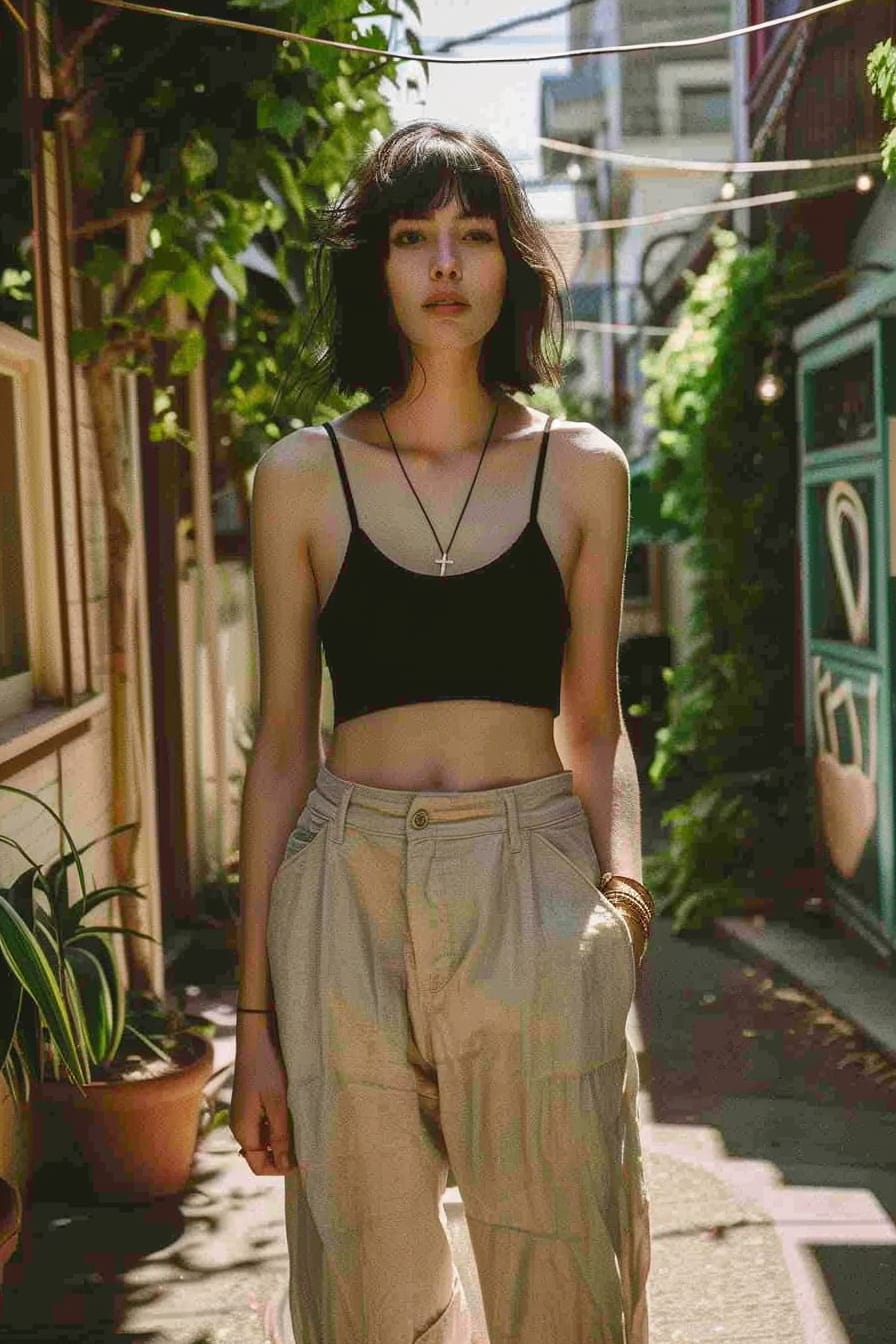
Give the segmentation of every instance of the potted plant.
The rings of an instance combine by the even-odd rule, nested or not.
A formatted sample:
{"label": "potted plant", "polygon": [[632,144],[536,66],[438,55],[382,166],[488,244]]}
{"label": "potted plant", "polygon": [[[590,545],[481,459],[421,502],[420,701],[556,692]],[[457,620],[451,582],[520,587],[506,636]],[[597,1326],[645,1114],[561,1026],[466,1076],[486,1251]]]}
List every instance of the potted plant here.
{"label": "potted plant", "polygon": [[[91,1197],[137,1202],[180,1192],[186,1185],[197,1139],[204,1089],[212,1074],[214,1025],[167,1006],[154,994],[126,992],[110,936],[118,931],[150,937],[142,932],[86,922],[89,915],[120,891],[143,897],[137,887],[116,885],[89,889],[80,857],[96,840],[78,850],[61,818],[47,803],[24,790],[1,784],[0,789],[29,799],[51,812],[65,836],[69,850],[42,869],[15,839],[0,834],[0,842],[18,850],[27,864],[8,889],[0,886],[0,1070],[17,1105],[31,1108],[31,1176],[61,1163],[70,1174],[83,1176]],[[69,904],[68,875],[75,871],[81,894]],[[226,1119],[226,1112],[206,1119],[205,1130]],[[129,822],[107,834],[127,829]]]}
{"label": "potted plant", "polygon": [[21,1197],[15,1185],[0,1178],[0,1283],[2,1285],[5,1266],[17,1248],[21,1223]]}

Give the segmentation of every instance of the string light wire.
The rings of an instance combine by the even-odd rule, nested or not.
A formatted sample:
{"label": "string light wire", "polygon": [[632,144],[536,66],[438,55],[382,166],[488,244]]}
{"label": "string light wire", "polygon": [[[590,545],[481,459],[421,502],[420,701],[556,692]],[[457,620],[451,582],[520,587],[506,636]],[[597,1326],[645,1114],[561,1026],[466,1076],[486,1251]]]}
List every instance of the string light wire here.
{"label": "string light wire", "polygon": [[[199,15],[135,3],[131,0],[91,0],[95,4],[182,21],[235,29],[278,38],[284,41],[306,42],[379,57],[445,64],[496,64],[561,59],[573,56],[617,54],[704,45],[807,19],[855,2],[851,0],[829,0],[825,3],[744,27],[702,37],[570,50],[540,54],[485,57],[438,57],[399,52],[317,37],[235,20]],[[819,191],[792,191],[677,208],[652,214],[618,219],[551,225],[556,232],[605,231],[731,210],[783,203],[814,196],[831,194],[855,185],[848,183]],[[652,160],[664,167],[676,166],[684,171],[731,171],[754,172],[829,164],[866,163],[878,156],[870,154],[837,159],[810,161],[760,162],[744,164],[691,161]],[[652,162],[647,156],[628,156],[620,152],[580,146],[536,136],[538,143],[573,152],[580,156],[644,162]]]}
{"label": "string light wire", "polygon": [[529,54],[493,56],[453,57],[394,51],[388,48],[372,48],[356,43],[345,42],[239,21],[195,14],[135,3],[131,0],[91,0],[96,4],[183,21],[223,27],[275,37],[283,41],[302,42],[336,48],[360,54],[424,64],[503,64],[564,59],[575,56],[621,54],[630,52],[685,48],[711,44],[781,25],[799,22],[854,2],[856,0],[827,0],[823,4],[740,28],[700,37]]}
{"label": "string light wire", "polygon": [[575,319],[566,323],[571,329],[600,332],[618,332],[632,334],[640,332],[649,336],[667,335],[676,330],[674,326],[664,326],[627,323],[607,323],[581,319]]}
{"label": "string light wire", "polygon": [[668,159],[652,156],[639,155],[597,147],[585,147],[572,142],[537,136],[536,143],[573,155],[644,167],[659,167],[665,170],[698,173],[741,173],[750,174],[762,172],[804,170],[814,168],[840,166],[856,166],[879,160],[880,150],[875,150],[862,154],[820,159],[806,159],[775,161],[766,160],[741,162],[722,160],[712,161]]}
{"label": "string light wire", "polygon": [[765,205],[770,205],[834,194],[840,191],[855,188],[855,182],[851,180],[840,184],[817,189],[794,190],[764,195],[681,207],[646,215],[598,221],[585,221],[568,224],[550,223],[551,232],[605,231],[646,224],[659,223],[688,216],[703,215]]}

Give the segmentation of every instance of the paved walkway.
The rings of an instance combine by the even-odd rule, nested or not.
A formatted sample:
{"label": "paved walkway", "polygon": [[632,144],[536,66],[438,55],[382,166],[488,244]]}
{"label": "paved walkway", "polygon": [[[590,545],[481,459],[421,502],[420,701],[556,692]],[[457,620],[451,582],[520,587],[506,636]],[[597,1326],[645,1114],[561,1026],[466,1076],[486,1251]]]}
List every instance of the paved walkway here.
{"label": "paved walkway", "polygon": [[[839,1052],[799,1022],[807,1007],[797,998],[774,998],[788,983],[712,935],[678,939],[661,920],[629,1024],[642,1065],[641,1122],[653,1223],[653,1264],[650,1283],[651,1344],[804,1344],[891,1344],[896,1335],[896,1127],[892,1090],[855,1069],[838,1068]],[[192,1182],[183,1199],[132,1210],[36,1201],[29,1266],[14,1261],[7,1279],[0,1339],[55,1344],[124,1339],[154,1344],[263,1344],[282,1320],[286,1267],[281,1178],[256,1179],[237,1155],[227,1129],[210,1134],[197,1153]],[[479,1299],[459,1192],[448,1190],[445,1211],[471,1305]],[[219,1024],[216,1067],[233,1049],[232,991],[196,1000]],[[265,1327],[264,1308],[274,1302]]]}
{"label": "paved walkway", "polygon": [[[737,935],[737,924],[718,924],[703,933],[674,937],[668,918],[657,921],[628,1027],[641,1064],[640,1116],[652,1215],[653,1260],[649,1289],[652,1344],[892,1344],[896,1337],[896,1057],[885,1055],[873,1033],[864,1033],[769,955],[770,947]],[[291,1344],[283,1307],[287,1265],[280,1178],[257,1179],[240,1159],[228,1129],[210,1134],[197,1151],[192,1183],[181,1199],[136,1209],[88,1208],[44,1197],[33,1204],[29,1255],[12,1260],[4,1287],[0,1339],[20,1344],[90,1344],[121,1339],[159,1344]],[[480,1300],[460,1196],[449,1189],[444,1202],[455,1253],[471,1306]],[[233,990],[200,992],[192,1005],[217,1021],[216,1068],[233,1056]]]}

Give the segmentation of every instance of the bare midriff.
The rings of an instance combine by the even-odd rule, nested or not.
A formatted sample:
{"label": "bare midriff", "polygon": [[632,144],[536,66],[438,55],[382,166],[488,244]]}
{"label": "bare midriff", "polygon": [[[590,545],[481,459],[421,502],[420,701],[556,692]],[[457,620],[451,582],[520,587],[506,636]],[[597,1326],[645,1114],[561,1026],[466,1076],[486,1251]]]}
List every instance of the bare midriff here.
{"label": "bare midriff", "polygon": [[465,791],[503,787],[554,774],[564,769],[554,743],[553,716],[551,709],[488,701],[458,700],[402,705],[344,721],[335,728],[325,762],[328,769],[338,777],[362,784],[402,790]]}

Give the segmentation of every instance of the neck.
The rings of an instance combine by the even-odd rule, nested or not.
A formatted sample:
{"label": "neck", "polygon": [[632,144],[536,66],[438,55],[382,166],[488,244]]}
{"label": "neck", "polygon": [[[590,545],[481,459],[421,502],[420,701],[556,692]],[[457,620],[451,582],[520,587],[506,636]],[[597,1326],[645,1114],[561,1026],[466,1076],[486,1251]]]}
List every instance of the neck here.
{"label": "neck", "polygon": [[[491,391],[482,384],[475,369],[437,368],[431,360],[426,363],[426,381],[416,361],[409,384],[402,396],[381,406],[397,446],[429,455],[439,456],[468,451],[480,452],[497,404],[503,405],[511,400],[502,390]],[[497,437],[498,419],[491,437]]]}

